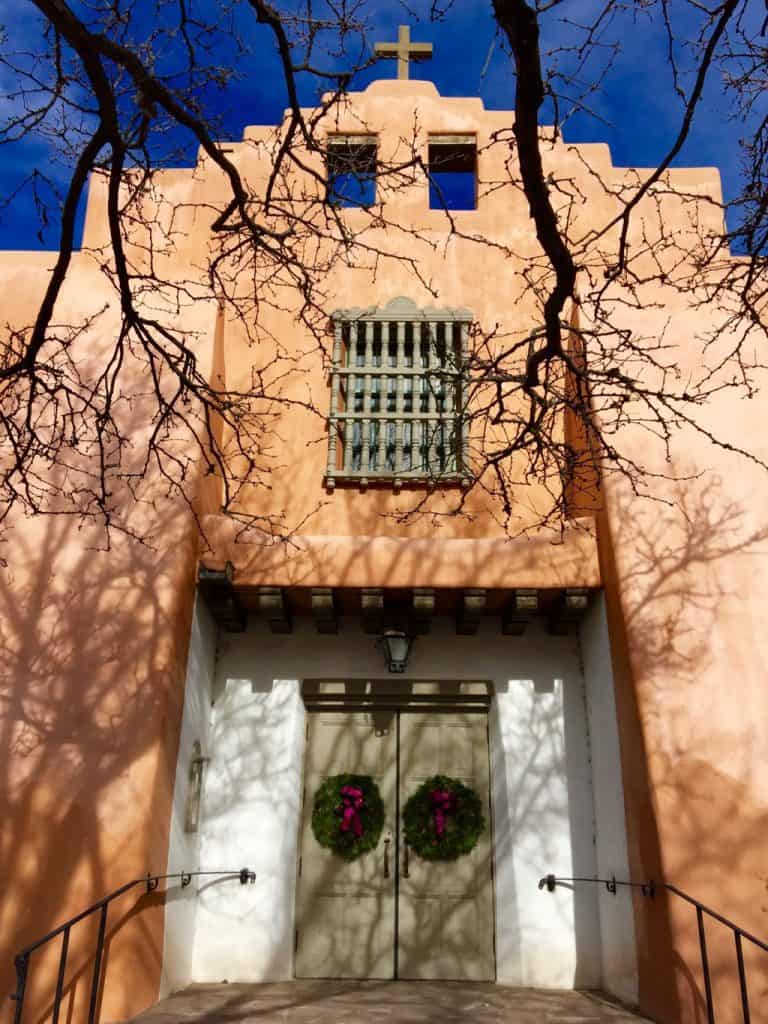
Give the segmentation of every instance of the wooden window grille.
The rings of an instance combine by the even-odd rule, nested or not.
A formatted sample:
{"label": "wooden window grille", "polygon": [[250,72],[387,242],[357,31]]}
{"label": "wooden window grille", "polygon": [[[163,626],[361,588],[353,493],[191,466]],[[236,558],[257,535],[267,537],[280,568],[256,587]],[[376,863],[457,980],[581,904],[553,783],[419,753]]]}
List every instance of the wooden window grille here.
{"label": "wooden window grille", "polygon": [[334,314],[334,342],[331,375],[327,485],[332,489],[338,481],[370,482],[375,481],[436,483],[453,481],[467,485],[469,476],[465,375],[470,314],[467,310],[420,310],[412,301],[400,297],[380,310],[342,310]]}

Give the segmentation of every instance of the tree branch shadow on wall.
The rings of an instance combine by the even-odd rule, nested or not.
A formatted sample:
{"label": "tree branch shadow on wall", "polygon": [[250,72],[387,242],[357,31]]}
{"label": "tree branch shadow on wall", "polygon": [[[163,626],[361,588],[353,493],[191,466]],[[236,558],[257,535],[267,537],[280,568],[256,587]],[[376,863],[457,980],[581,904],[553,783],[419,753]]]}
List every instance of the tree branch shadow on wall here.
{"label": "tree branch shadow on wall", "polygon": [[[0,845],[5,876],[16,880],[3,894],[0,990],[5,997],[15,988],[12,959],[15,952],[130,879],[165,869],[167,829],[150,827],[153,821],[166,822],[173,787],[177,738],[176,704],[182,699],[184,652],[180,649],[185,595],[180,549],[189,514],[171,510],[154,519],[158,533],[178,540],[159,552],[117,536],[105,552],[87,526],[65,517],[32,520],[12,533],[12,567],[0,575],[0,644],[4,652],[2,678],[3,715],[0,724],[0,768],[6,803]],[[107,1020],[140,1010],[157,996],[154,987],[162,958],[163,896],[137,898],[134,889],[110,907],[103,969],[105,1014]],[[97,914],[72,928],[61,1020],[85,1020],[98,921]],[[31,956],[24,1020],[42,1021],[49,1015],[61,946],[59,938]]]}
{"label": "tree branch shadow on wall", "polygon": [[[600,985],[600,932],[595,891],[575,887],[567,898],[563,889],[554,896],[537,888],[538,880],[547,873],[593,877],[595,870],[593,807],[583,680],[576,669],[576,637],[548,637],[543,633],[534,679],[521,678],[509,681],[508,690],[517,690],[515,717],[496,727],[505,731],[506,764],[496,764],[497,776],[506,768],[507,779],[501,779],[496,791],[497,830],[496,837],[497,858],[515,857],[515,897],[505,911],[523,974],[520,983],[531,984],[537,968],[532,949],[525,949],[519,922],[518,882],[521,870],[525,875],[528,928],[534,927],[539,933],[539,956],[545,955],[547,974],[558,955],[564,961],[562,987],[591,988]],[[558,938],[575,932],[574,949]],[[558,649],[568,649],[568,659],[556,657]],[[550,934],[555,919],[559,919],[560,927]]]}
{"label": "tree branch shadow on wall", "polygon": [[[720,479],[712,477],[675,483],[669,505],[624,497],[612,511],[613,538],[602,523],[608,556],[621,551],[625,618],[624,651],[616,649],[623,633],[613,613],[613,653],[622,743],[632,872],[636,881],[664,878],[760,936],[768,935],[768,914],[764,905],[768,879],[762,856],[768,826],[768,812],[755,803],[754,754],[755,730],[750,727],[750,708],[741,705],[732,716],[704,679],[716,648],[727,650],[737,672],[739,660],[749,661],[753,652],[740,653],[736,621],[743,613],[745,560],[765,553],[768,525],[751,526],[745,510],[730,498]],[[661,890],[653,901],[635,895],[642,1009],[661,1021],[708,1020],[694,909]],[[715,923],[706,924],[717,1022],[741,1021],[736,958],[731,931]],[[752,1009],[766,1004],[768,956],[760,961],[745,948]],[[619,601],[610,576],[605,572],[609,601]],[[636,681],[630,685],[629,665]]]}

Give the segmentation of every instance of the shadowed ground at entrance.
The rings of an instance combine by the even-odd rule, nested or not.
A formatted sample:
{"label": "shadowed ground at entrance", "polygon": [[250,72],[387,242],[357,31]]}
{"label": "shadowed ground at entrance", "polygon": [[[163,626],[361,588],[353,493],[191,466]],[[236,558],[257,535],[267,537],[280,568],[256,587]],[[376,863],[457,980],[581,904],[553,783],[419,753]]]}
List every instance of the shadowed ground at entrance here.
{"label": "shadowed ground at entrance", "polygon": [[378,981],[297,981],[262,985],[238,984],[194,985],[158,1004],[134,1019],[133,1024],[225,1024],[232,1021],[247,1024],[356,1024],[363,1022],[390,1024],[445,1024],[449,1022],[478,1022],[482,1024],[600,1024],[637,1024],[645,1019],[595,993],[508,988],[486,983]]}

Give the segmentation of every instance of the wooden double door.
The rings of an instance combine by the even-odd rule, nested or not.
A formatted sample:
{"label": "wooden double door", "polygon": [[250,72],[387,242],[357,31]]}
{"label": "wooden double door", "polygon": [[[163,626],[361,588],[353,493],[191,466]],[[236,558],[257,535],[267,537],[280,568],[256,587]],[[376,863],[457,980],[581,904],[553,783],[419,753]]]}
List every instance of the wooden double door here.
{"label": "wooden double door", "polygon": [[[305,782],[297,899],[296,977],[494,980],[492,852],[487,715],[474,713],[385,711],[370,712],[310,712],[305,763]],[[406,801],[422,782],[436,774],[456,777],[479,793],[487,825],[474,850],[454,862],[424,861],[404,844],[401,815]],[[311,826],[314,793],[326,777],[343,773],[368,774],[377,781],[385,807],[385,825],[377,847],[349,864],[316,842]]]}

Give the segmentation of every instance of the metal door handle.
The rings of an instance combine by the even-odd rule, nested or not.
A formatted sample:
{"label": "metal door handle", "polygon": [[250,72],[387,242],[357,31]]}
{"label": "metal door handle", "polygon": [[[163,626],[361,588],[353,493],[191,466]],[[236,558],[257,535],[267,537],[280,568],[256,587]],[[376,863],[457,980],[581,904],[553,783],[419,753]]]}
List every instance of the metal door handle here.
{"label": "metal door handle", "polygon": [[409,848],[407,843],[404,843],[403,878],[409,878]]}
{"label": "metal door handle", "polygon": [[389,836],[387,836],[384,841],[384,867],[383,874],[385,879],[389,878],[390,874],[389,869],[389,845],[391,840]]}

